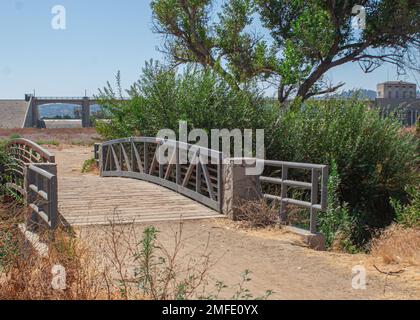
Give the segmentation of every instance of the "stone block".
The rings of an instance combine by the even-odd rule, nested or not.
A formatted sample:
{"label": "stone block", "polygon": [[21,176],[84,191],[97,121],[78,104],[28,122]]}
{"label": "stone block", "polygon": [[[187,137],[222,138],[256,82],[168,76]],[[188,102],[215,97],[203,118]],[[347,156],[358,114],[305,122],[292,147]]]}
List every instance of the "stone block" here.
{"label": "stone block", "polygon": [[245,158],[228,158],[224,160],[223,169],[223,213],[233,220],[236,220],[237,212],[237,208],[245,201],[260,200],[263,196],[259,179],[259,175],[247,175],[247,168],[255,168],[255,159]]}

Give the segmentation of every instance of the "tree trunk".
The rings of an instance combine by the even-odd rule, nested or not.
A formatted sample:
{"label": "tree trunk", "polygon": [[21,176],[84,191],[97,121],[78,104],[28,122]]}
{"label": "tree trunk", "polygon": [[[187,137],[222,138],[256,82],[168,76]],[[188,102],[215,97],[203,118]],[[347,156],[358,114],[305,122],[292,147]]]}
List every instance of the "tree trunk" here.
{"label": "tree trunk", "polygon": [[304,101],[309,98],[308,94],[310,90],[313,86],[324,74],[326,72],[331,68],[331,61],[329,60],[324,60],[312,74],[303,82],[299,88],[297,93],[297,97],[299,97]]}

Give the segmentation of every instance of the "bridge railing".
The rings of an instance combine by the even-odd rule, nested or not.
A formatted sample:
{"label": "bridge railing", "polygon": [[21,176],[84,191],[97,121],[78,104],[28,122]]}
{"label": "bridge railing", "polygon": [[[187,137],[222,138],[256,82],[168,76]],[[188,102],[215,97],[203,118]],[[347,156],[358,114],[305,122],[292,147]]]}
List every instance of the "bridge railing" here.
{"label": "bridge railing", "polygon": [[5,170],[11,180],[5,185],[9,188],[19,193],[23,196],[27,195],[24,186],[24,176],[25,166],[29,164],[55,163],[55,156],[51,153],[37,144],[27,139],[12,139],[7,144],[6,148],[12,159],[11,163],[7,165]]}
{"label": "bridge railing", "polygon": [[36,216],[41,217],[52,229],[57,226],[58,213],[57,194],[57,168],[54,155],[34,142],[26,139],[11,139],[5,147],[11,157],[11,163],[7,164],[5,168],[5,172],[8,177],[6,187],[20,194],[25,200]]}
{"label": "bridge railing", "polygon": [[82,100],[86,97],[34,97],[38,100],[46,100],[44,101],[53,100]]}
{"label": "bridge railing", "polygon": [[99,159],[101,175],[105,177],[125,177],[143,180],[164,186],[189,197],[209,207],[221,212],[222,200],[222,153],[217,151],[181,142],[147,137],[136,137],[132,138],[122,139],[105,142],[101,145]]}
{"label": "bridge railing", "polygon": [[[51,229],[55,229],[58,224],[58,213],[57,190],[57,176],[35,165],[28,165],[26,173],[26,185],[27,192],[26,201],[34,214],[35,212],[35,223],[39,224],[38,218],[41,218]],[[49,164],[44,164],[44,168]],[[55,164],[51,164],[49,165],[55,166]]]}
{"label": "bridge railing", "polygon": [[[280,186],[280,195],[264,194],[264,198],[280,202],[280,222],[287,223],[287,205],[293,205],[297,207],[308,208],[310,211],[310,232],[314,234],[317,232],[317,211],[326,211],[327,204],[328,170],[328,166],[315,164],[265,160],[258,160],[264,163],[264,167],[270,167],[281,168],[281,177],[276,177],[260,176],[260,183]],[[310,182],[300,181],[293,180],[289,178],[289,169],[296,169],[308,171],[310,172]],[[303,201],[296,198],[289,192],[291,187],[292,188],[309,191],[310,201]]]}

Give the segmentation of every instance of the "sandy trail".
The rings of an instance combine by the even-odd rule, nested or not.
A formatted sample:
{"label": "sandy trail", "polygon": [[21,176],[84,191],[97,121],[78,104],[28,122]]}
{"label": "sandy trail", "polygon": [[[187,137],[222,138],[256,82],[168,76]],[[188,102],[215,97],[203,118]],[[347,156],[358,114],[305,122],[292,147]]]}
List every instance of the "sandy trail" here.
{"label": "sandy trail", "polygon": [[[209,271],[209,283],[207,293],[213,291],[216,281],[223,281],[229,288],[223,291],[219,298],[231,298],[236,291],[242,274],[246,269],[251,271],[250,277],[252,280],[245,285],[254,297],[263,296],[266,290],[273,290],[272,299],[420,299],[419,281],[420,277],[419,269],[407,268],[401,275],[387,276],[378,272],[373,266],[374,264],[385,270],[400,268],[399,266],[383,266],[381,262],[363,254],[351,255],[339,253],[317,252],[305,247],[292,235],[280,230],[247,231],[239,228],[231,221],[219,219],[196,221],[183,221],[183,243],[179,261],[182,266],[192,259],[197,260],[206,252],[210,254],[213,265]],[[99,261],[104,258],[103,253],[108,250],[109,227],[78,228],[78,235],[87,242],[92,251],[97,253]],[[179,223],[170,222],[166,223],[150,223],[159,230],[158,241],[171,252],[174,248],[174,235],[179,229]],[[363,265],[367,271],[367,283],[366,290],[356,290],[352,288],[352,268],[357,265]],[[141,233],[147,225],[138,224],[134,226],[136,237],[129,242],[132,247],[141,239]],[[128,235],[131,231],[131,226],[125,226]],[[135,266],[133,262],[128,262],[129,268]]]}

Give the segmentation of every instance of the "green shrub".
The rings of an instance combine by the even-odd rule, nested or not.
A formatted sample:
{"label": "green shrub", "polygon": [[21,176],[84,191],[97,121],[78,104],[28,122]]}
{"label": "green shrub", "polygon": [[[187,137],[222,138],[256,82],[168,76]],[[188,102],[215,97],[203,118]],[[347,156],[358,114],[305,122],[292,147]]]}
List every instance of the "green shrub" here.
{"label": "green shrub", "polygon": [[87,173],[93,171],[96,166],[96,159],[92,158],[85,160],[82,166],[81,173]]}
{"label": "green shrub", "polygon": [[326,246],[329,248],[333,246],[345,251],[352,252],[356,251],[352,238],[353,231],[355,227],[355,219],[350,215],[350,211],[347,203],[344,203],[340,201],[338,192],[340,184],[340,179],[335,161],[332,161],[328,183],[328,209],[324,212],[320,213],[318,217],[318,230],[325,236],[326,242]]}
{"label": "green shrub", "polygon": [[309,162],[331,165],[335,160],[340,179],[337,195],[341,203],[347,203],[351,215],[355,217],[358,228],[353,231],[353,237],[358,244],[364,243],[369,237],[373,229],[380,228],[388,225],[393,221],[395,212],[390,203],[390,197],[403,200],[406,196],[405,185],[414,185],[419,182],[417,147],[418,143],[412,134],[403,132],[397,120],[389,118],[384,119],[374,110],[369,109],[363,102],[357,101],[329,100],[327,101],[309,101],[300,109],[291,109],[284,111],[273,135],[272,145],[267,150],[267,158],[301,162]]}
{"label": "green shrub", "polygon": [[420,228],[420,187],[409,186],[411,187],[407,187],[407,193],[409,194],[410,200],[408,204],[402,205],[400,201],[391,198],[391,203],[395,210],[396,214],[396,221],[405,227],[412,228]]}
{"label": "green shrub", "polygon": [[179,121],[187,121],[189,130],[196,128],[205,129],[224,128],[228,129],[241,128],[264,128],[267,120],[275,118],[277,114],[277,109],[267,107],[267,103],[254,87],[240,92],[232,90],[229,85],[212,72],[199,68],[189,67],[181,74],[158,63],[151,62],[146,64],[139,80],[127,91],[131,99],[127,101],[117,101],[122,92],[120,85],[120,74],[117,75],[117,84],[115,89],[108,83],[107,87],[100,91],[99,100],[109,121],[96,122],[96,128],[101,135],[108,139],[132,136],[156,136],[159,130],[166,128],[171,129],[178,133]]}

